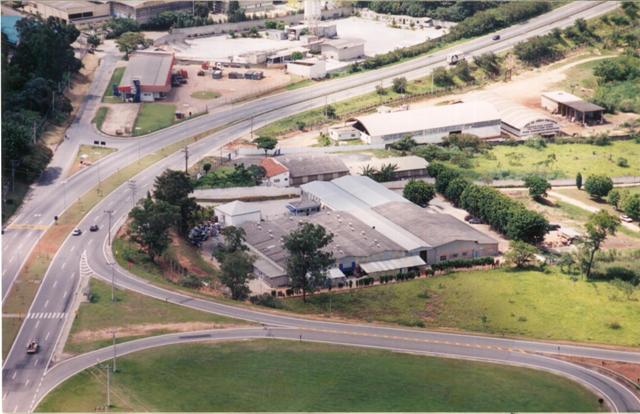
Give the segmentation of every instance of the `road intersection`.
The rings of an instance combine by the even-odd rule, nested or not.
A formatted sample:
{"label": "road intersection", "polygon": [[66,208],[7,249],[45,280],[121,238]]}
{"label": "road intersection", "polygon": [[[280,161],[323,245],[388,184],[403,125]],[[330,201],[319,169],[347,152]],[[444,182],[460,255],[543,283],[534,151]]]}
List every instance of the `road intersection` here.
{"label": "road intersection", "polygon": [[[110,137],[109,142],[117,142],[120,149],[94,165],[62,180],[62,174],[80,143],[90,143],[96,138],[105,139],[90,125],[90,118],[108,81],[110,70],[115,64],[115,57],[105,57],[88,98],[83,104],[78,120],[70,130],[67,145],[57,156],[45,182],[35,190],[3,236],[3,301],[23,264],[21,253],[33,247],[42,233],[36,226],[50,226],[54,215],[58,215],[67,207],[66,200],[75,200],[105,178],[138,159],[181,139],[219,127],[224,128],[190,145],[190,159],[195,161],[248,131],[251,125],[260,125],[324,104],[371,91],[381,82],[388,85],[392,78],[401,75],[410,79],[424,76],[434,68],[444,64],[446,50],[390,67],[258,99],[219,110],[145,137],[127,141]],[[568,376],[590,387],[608,401],[610,408],[622,411],[640,411],[640,401],[622,385],[593,371],[539,354],[560,354],[640,363],[640,353],[599,348],[555,344],[462,334],[455,334],[315,320],[260,311],[239,305],[231,305],[195,298],[155,286],[115,266],[116,284],[120,287],[183,306],[264,324],[265,329],[211,331],[209,337],[195,338],[185,334],[150,338],[117,345],[119,355],[148,347],[195,340],[256,337],[270,337],[293,339],[302,335],[304,339],[433,354],[459,358],[473,358],[535,367]],[[131,208],[130,189],[124,184],[107,196],[86,215],[79,226],[84,229],[96,223],[104,230],[66,239],[53,259],[3,367],[4,394],[3,399],[5,412],[34,410],[36,402],[63,379],[111,355],[112,349],[95,351],[51,366],[54,351],[70,313],[70,306],[80,283],[80,258],[84,253],[96,276],[110,281],[113,261],[106,233],[108,222],[104,210],[113,210],[112,233],[117,229]],[[476,39],[457,48],[472,54],[503,50],[528,37],[572,24],[575,19],[595,16],[616,7],[615,3],[575,2],[528,22],[501,31],[502,40],[494,43],[489,36]],[[154,178],[167,168],[182,168],[183,156],[178,152],[167,157],[134,177],[138,194],[143,194],[152,186]],[[35,337],[42,343],[42,352],[33,358],[25,355],[24,348]]]}

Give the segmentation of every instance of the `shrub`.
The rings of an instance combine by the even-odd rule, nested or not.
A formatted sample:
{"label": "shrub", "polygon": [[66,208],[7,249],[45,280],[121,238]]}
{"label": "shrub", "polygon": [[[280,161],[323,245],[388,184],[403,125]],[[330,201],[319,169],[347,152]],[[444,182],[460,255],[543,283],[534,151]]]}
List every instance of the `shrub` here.
{"label": "shrub", "polygon": [[640,220],[640,194],[633,194],[624,198],[621,203],[621,208],[627,216],[635,220]]}
{"label": "shrub", "polygon": [[456,259],[448,260],[437,263],[432,264],[431,267],[434,271],[439,271],[448,269],[463,268],[468,268],[476,266],[493,265],[495,262],[495,258],[488,256],[487,257],[483,257],[468,259]]}
{"label": "shrub", "polygon": [[249,299],[252,304],[273,308],[281,308],[282,306],[280,302],[272,295],[268,293],[262,293],[264,294],[251,296]]}
{"label": "shrub", "polygon": [[585,190],[592,198],[599,199],[608,195],[608,193],[612,190],[613,186],[613,182],[610,177],[602,175],[593,175],[588,177],[584,184]]}
{"label": "shrub", "polygon": [[627,159],[622,157],[619,157],[616,162],[616,165],[620,167],[625,168],[629,167],[629,164]]}

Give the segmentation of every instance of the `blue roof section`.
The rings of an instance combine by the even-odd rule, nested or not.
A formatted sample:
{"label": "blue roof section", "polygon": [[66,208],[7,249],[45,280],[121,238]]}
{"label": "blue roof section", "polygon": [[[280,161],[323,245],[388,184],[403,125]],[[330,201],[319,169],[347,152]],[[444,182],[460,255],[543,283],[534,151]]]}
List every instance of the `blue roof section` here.
{"label": "blue roof section", "polygon": [[7,36],[8,40],[11,44],[17,44],[19,36],[16,27],[16,23],[24,17],[20,16],[2,15],[0,23],[1,31]]}

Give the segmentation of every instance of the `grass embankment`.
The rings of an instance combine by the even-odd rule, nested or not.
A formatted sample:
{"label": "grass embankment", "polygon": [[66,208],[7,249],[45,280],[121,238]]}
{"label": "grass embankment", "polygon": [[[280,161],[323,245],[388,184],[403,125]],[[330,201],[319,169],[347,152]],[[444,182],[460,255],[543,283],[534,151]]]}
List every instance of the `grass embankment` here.
{"label": "grass embankment", "polygon": [[215,91],[208,90],[205,90],[201,91],[197,91],[191,94],[191,97],[196,99],[207,100],[211,100],[220,97],[220,93],[219,93]]}
{"label": "grass embankment", "polygon": [[125,67],[116,67],[113,72],[110,81],[105,90],[103,97],[103,103],[121,103],[122,101],[120,97],[114,96],[113,91],[113,84],[119,85],[125,71]]}
{"label": "grass embankment", "polygon": [[471,160],[472,168],[467,169],[469,175],[479,179],[515,179],[522,178],[532,173],[542,175],[549,179],[564,178],[574,178],[579,171],[585,178],[591,175],[602,174],[610,176],[640,175],[640,163],[629,162],[629,167],[621,167],[617,165],[618,158],[625,158],[629,160],[635,160],[640,159],[640,143],[632,141],[615,141],[603,146],[587,144],[549,144],[541,150],[524,145],[510,146],[499,145],[494,147],[484,154],[477,154]]}
{"label": "grass embankment", "polygon": [[111,303],[111,286],[103,282],[94,279],[90,280],[91,301],[81,304],[71,330],[70,336],[65,348],[66,353],[77,354],[86,352],[112,344],[112,333],[115,329],[117,343],[138,338],[174,332],[218,328],[244,324],[246,322],[211,314],[164,302],[130,291],[116,290],[115,295],[116,301]]}
{"label": "grass embankment", "polygon": [[[121,357],[118,362],[119,371],[112,377],[112,408],[121,411],[313,411],[512,411],[600,411],[596,396],[583,387],[564,378],[534,370],[483,363],[443,359],[332,345],[269,340],[238,343],[198,344],[165,347]],[[36,410],[44,412],[71,411],[93,411],[105,405],[106,374],[104,369],[92,368],[68,380],[46,397]]]}
{"label": "grass embankment", "polygon": [[78,153],[76,157],[76,163],[79,163],[81,159],[85,164],[91,164],[98,161],[103,158],[112,153],[118,150],[114,148],[92,145],[88,145],[82,144],[79,148]]}
{"label": "grass embankment", "polygon": [[[213,129],[169,145],[160,149],[125,167],[114,174],[102,180],[100,184],[83,195],[60,216],[57,224],[49,227],[36,245],[31,254],[27,259],[11,290],[3,304],[2,309],[3,314],[14,314],[23,317],[27,312],[35,296],[38,287],[53,257],[68,235],[82,219],[84,215],[107,195],[129,179],[157,162],[187,145],[193,143],[217,130]],[[14,328],[14,324],[3,324],[3,357],[7,354],[17,334],[19,328]]]}
{"label": "grass embankment", "polygon": [[[14,191],[8,191],[2,196],[6,196],[6,200],[2,205],[2,224],[4,224],[7,220],[13,216],[23,202],[24,198],[29,190],[30,184],[18,178],[16,178],[14,186]],[[11,189],[9,183],[9,190]]]}
{"label": "grass embankment", "polygon": [[170,126],[177,123],[176,116],[176,106],[172,104],[156,103],[142,103],[134,124],[133,131],[133,135],[136,136],[144,135]]}
{"label": "grass embankment", "polygon": [[597,87],[597,79],[592,70],[603,61],[601,59],[597,59],[579,64],[565,71],[565,79],[556,85],[558,89],[567,91],[584,99],[588,99],[592,98],[594,92]]}
{"label": "grass embankment", "polygon": [[[537,271],[524,271],[520,272],[503,270],[462,272],[448,275],[356,290],[348,293],[332,294],[331,300],[332,314],[345,317],[402,324],[444,328],[545,339],[564,340],[633,346],[640,346],[640,326],[637,322],[637,316],[640,312],[640,292],[637,288],[630,301],[625,299],[619,289],[606,282],[592,283],[581,280],[573,281],[553,267],[549,274]],[[281,300],[285,309],[295,312],[329,314],[329,294],[319,294],[311,297],[305,306],[299,298]],[[612,328],[617,322],[619,329]]]}
{"label": "grass embankment", "polygon": [[96,128],[101,131],[102,130],[102,126],[109,110],[109,108],[107,107],[100,107],[96,112],[96,113],[92,121],[92,122],[96,124]]}

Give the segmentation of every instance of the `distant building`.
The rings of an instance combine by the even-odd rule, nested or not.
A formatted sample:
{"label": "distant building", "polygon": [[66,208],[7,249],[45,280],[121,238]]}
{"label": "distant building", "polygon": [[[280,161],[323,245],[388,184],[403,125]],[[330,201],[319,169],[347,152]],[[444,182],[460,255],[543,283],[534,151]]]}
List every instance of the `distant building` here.
{"label": "distant building", "polygon": [[258,208],[248,203],[240,201],[234,201],[215,207],[214,209],[214,213],[219,223],[223,226],[239,226],[247,222],[260,222],[261,218],[261,210]]}
{"label": "distant building", "polygon": [[412,138],[418,143],[440,143],[446,137],[453,134],[468,133],[485,139],[499,137],[501,133],[501,123],[500,116],[492,105],[484,103],[475,102],[441,106],[435,106],[403,111],[358,116],[349,120],[361,132],[362,140],[370,144],[390,144],[408,136]]}
{"label": "distant building", "polygon": [[299,76],[308,79],[323,79],[327,76],[326,64],[324,60],[320,60],[315,58],[304,59],[288,62],[286,65],[286,69],[287,73]]}
{"label": "distant building", "polygon": [[190,0],[111,0],[112,13],[114,17],[130,18],[141,23],[146,23],[163,12],[192,12],[194,3]]}
{"label": "distant building", "polygon": [[328,131],[330,139],[334,141],[345,141],[357,139],[360,139],[361,133],[358,129],[354,128],[352,124],[346,124],[348,125],[336,126],[330,127]]}
{"label": "distant building", "polygon": [[323,155],[289,155],[276,157],[275,160],[286,167],[289,172],[289,181],[291,186],[298,186],[313,181],[329,181],[342,176],[349,174],[349,170],[341,159],[335,156]]}
{"label": "distant building", "polygon": [[408,28],[417,28],[422,29],[434,26],[433,19],[426,17],[416,17],[405,15],[398,15],[378,13],[374,11],[365,8],[360,11],[360,17],[371,20],[381,21],[395,27]]}
{"label": "distant building", "polygon": [[340,61],[348,61],[364,57],[365,56],[364,47],[364,41],[360,39],[352,39],[344,38],[342,39],[337,39],[325,40],[321,45],[321,51],[324,56],[328,58]]}
{"label": "distant building", "polygon": [[387,165],[392,165],[397,166],[394,175],[395,179],[406,179],[423,177],[427,176],[427,168],[429,164],[424,158],[413,155],[409,156],[382,158],[375,158],[365,161],[347,162],[351,175],[362,175],[363,170],[368,167],[378,170]]}
{"label": "distant building", "polygon": [[44,19],[54,17],[66,22],[77,24],[85,22],[96,23],[110,18],[111,14],[111,7],[109,3],[104,1],[74,0],[31,0],[26,2],[24,9],[27,12],[39,16]]}
{"label": "distant building", "polygon": [[554,91],[552,92],[544,92],[541,96],[541,106],[548,111],[554,114],[558,114],[574,122],[580,123],[584,125],[599,124],[604,122],[603,116],[605,108],[595,104],[586,101],[576,96],[566,92],[560,91]]}
{"label": "distant building", "polygon": [[265,157],[267,158],[262,159],[260,165],[264,168],[266,173],[264,181],[267,185],[279,187],[287,187],[290,185],[289,178],[289,170],[283,165],[274,158],[270,157]]}
{"label": "distant building", "polygon": [[137,102],[153,102],[154,100],[163,98],[171,89],[171,78],[172,70],[175,59],[173,53],[149,52],[136,52],[130,56],[128,63],[118,88],[119,92],[125,95],[125,98],[130,98]]}

